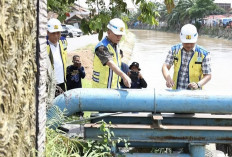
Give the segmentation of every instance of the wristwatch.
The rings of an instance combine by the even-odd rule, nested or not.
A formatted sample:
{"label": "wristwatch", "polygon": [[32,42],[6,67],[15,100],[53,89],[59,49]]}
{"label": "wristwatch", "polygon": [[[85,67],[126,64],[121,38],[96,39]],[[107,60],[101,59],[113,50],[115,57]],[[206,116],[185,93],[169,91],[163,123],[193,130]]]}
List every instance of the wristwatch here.
{"label": "wristwatch", "polygon": [[199,90],[201,87],[199,83],[196,83],[198,87]]}

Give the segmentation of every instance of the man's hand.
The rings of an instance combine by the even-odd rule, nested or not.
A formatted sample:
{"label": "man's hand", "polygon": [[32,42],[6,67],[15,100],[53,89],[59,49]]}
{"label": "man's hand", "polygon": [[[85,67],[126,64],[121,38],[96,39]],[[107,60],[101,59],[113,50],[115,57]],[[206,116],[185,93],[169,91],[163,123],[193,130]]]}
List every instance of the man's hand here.
{"label": "man's hand", "polygon": [[81,62],[78,62],[77,65],[78,68],[81,68]]}
{"label": "man's hand", "polygon": [[164,63],[162,67],[162,72],[164,77],[166,81],[166,86],[169,88],[173,87],[175,84],[173,80],[172,80],[170,75],[169,72],[169,71],[171,67],[171,65],[169,65],[165,63]]}
{"label": "man's hand", "polygon": [[131,86],[131,80],[118,66],[111,60],[109,60],[106,64],[118,75],[123,79],[123,82],[125,86],[130,88]]}
{"label": "man's hand", "polygon": [[168,88],[172,88],[175,84],[173,80],[171,78],[169,74],[166,79],[166,85]]}
{"label": "man's hand", "polygon": [[129,88],[131,87],[131,80],[125,73],[122,78],[123,80],[124,85]]}
{"label": "man's hand", "polygon": [[188,87],[195,90],[199,88],[197,83],[196,82],[192,82],[188,84]]}

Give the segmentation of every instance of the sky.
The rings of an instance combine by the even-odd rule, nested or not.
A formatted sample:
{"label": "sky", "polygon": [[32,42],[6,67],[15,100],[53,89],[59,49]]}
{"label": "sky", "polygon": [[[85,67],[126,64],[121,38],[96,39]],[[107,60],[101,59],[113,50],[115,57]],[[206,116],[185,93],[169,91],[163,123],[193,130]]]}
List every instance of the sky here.
{"label": "sky", "polygon": [[[87,1],[85,0],[76,0],[76,3],[79,4],[83,7],[88,8],[88,6],[85,2]],[[231,3],[231,8],[232,6],[232,0],[214,0],[215,3]],[[135,6],[132,2],[132,0],[123,0],[127,2],[128,9],[129,8],[135,8]],[[157,1],[155,2],[159,2],[163,3],[165,1],[163,0],[150,0],[154,2]],[[109,2],[109,0],[105,0],[105,3],[108,4]]]}
{"label": "sky", "polygon": [[[88,8],[88,6],[85,2],[87,1],[85,0],[76,0],[76,3],[81,5],[82,6],[86,8]],[[132,0],[123,0],[127,2],[128,7],[134,7],[133,2],[132,4]],[[109,3],[109,0],[105,0],[106,5],[110,4]]]}
{"label": "sky", "polygon": [[[87,1],[85,0],[76,0],[76,3],[82,6],[83,7],[88,8],[88,6],[85,2]],[[134,8],[135,6],[132,2],[132,0],[123,0],[127,3],[127,7],[130,8]],[[152,1],[156,2],[154,1],[159,2],[164,2],[164,0],[150,0]],[[109,4],[109,0],[105,0],[106,5]]]}
{"label": "sky", "polygon": [[214,0],[215,3],[232,3],[232,0]]}

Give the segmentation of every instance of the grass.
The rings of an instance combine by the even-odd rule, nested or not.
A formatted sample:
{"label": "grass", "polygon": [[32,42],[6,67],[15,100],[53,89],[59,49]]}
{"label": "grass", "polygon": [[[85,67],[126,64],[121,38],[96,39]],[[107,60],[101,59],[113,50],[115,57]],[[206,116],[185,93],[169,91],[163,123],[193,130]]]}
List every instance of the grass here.
{"label": "grass", "polygon": [[111,124],[107,124],[103,121],[101,121],[97,123],[101,123],[100,130],[101,134],[98,135],[98,139],[97,141],[93,140],[85,140],[77,138],[77,137],[73,138],[67,137],[66,133],[63,132],[59,130],[55,130],[47,128],[46,129],[46,150],[44,156],[49,157],[81,157],[79,156],[86,157],[108,157],[112,156],[111,151],[111,146],[115,146],[117,144],[115,143],[120,143],[121,141],[125,143],[126,148],[128,148],[129,143],[124,139],[120,138],[112,139],[115,137],[113,132],[110,129]]}
{"label": "grass", "polygon": [[58,132],[55,130],[46,128],[46,149],[45,156],[48,157],[68,157],[66,156],[75,157],[80,157],[80,147],[84,146],[83,145],[81,141],[77,138],[72,138],[72,139],[65,136],[65,135]]}

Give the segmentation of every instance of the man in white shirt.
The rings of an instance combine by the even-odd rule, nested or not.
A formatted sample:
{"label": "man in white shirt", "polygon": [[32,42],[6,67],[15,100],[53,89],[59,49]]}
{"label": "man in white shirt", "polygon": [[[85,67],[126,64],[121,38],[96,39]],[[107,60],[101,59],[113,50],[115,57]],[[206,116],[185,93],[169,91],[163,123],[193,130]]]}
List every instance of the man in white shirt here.
{"label": "man in white shirt", "polygon": [[58,96],[61,92],[66,91],[66,69],[67,51],[66,53],[67,47],[67,42],[65,38],[63,37],[61,37],[61,31],[63,31],[60,21],[57,19],[56,19],[53,18],[48,21],[48,30],[47,35],[48,33],[47,40],[47,51],[52,65],[54,70],[57,88],[56,92],[56,96]]}

